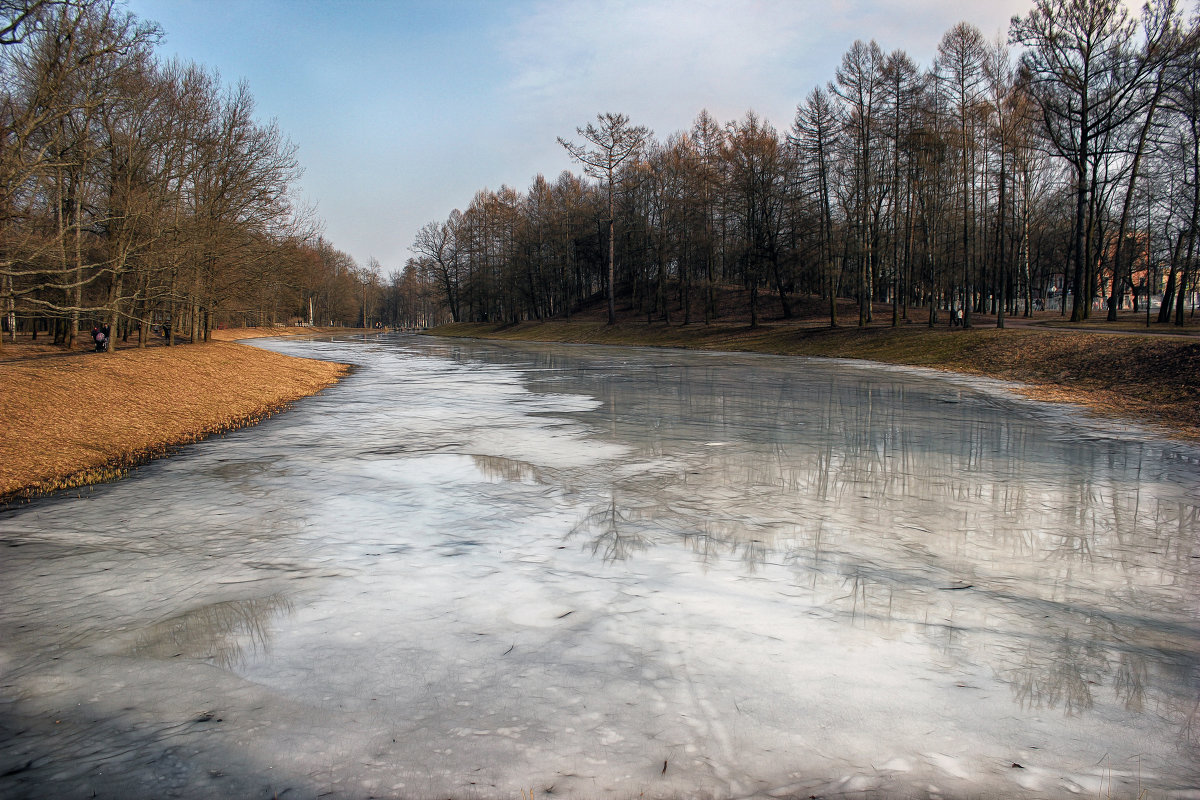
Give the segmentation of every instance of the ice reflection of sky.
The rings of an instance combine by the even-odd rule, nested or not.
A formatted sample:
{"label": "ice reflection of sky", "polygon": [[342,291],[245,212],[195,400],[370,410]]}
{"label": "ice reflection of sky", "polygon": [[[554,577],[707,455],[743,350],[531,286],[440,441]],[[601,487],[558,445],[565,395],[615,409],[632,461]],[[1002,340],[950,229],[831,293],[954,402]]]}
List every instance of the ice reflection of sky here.
{"label": "ice reflection of sky", "polygon": [[1200,581],[1200,452],[1128,430],[1111,433],[1070,413],[1012,399],[968,381],[854,364],[750,356],[389,338],[272,343],[274,349],[356,362],[361,368],[339,386],[264,425],[201,444],[79,498],[62,496],[0,513],[0,587],[0,794],[7,796],[262,796],[515,797],[524,792],[613,797],[895,795],[960,797],[1185,796],[1200,783]]}

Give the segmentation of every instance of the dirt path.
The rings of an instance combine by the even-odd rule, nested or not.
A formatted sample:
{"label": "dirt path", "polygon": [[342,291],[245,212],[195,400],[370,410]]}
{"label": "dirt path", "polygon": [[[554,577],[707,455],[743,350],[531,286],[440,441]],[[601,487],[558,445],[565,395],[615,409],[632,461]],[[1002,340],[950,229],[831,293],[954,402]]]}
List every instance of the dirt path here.
{"label": "dirt path", "polygon": [[1108,334],[1149,336],[1195,340],[1200,338],[1200,329],[1186,326],[1182,328],[1145,326],[1144,322],[1137,324],[1127,324],[1123,327],[1105,327],[1105,323],[1090,322],[1078,324],[1052,319],[1034,319],[1018,316],[1005,318],[1005,328],[1021,328],[1052,331],[1067,331]]}

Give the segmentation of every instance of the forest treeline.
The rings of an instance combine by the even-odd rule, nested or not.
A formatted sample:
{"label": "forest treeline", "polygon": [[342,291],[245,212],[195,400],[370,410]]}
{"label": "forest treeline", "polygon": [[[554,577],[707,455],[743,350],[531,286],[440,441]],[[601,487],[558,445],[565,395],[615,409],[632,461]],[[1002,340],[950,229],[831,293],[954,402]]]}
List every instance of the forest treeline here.
{"label": "forest treeline", "polygon": [[762,293],[773,294],[786,318],[799,296],[825,298],[832,324],[839,324],[837,298],[858,300],[857,324],[872,322],[873,304],[891,302],[893,323],[922,308],[921,321],[959,312],[969,327],[973,312],[1012,316],[1057,303],[1076,320],[1161,298],[1157,321],[1182,324],[1197,283],[1197,223],[1200,219],[1200,112],[1198,23],[1172,0],[1154,0],[1134,14],[1118,0],[1038,0],[1026,15],[1013,18],[1006,41],[989,41],[969,22],[947,30],[926,68],[903,51],[884,52],[876,42],[855,41],[826,85],[815,88],[799,103],[789,128],[781,131],[753,112],[723,125],[702,110],[690,128],[660,139],[622,114],[605,113],[560,142],[583,170],[548,180],[539,174],[525,192],[508,187],[478,192],[467,207],[419,230],[408,268],[436,292],[452,320],[507,322],[564,316],[607,296],[610,323],[617,303],[655,319],[687,323],[712,319],[720,286],[739,285],[748,293],[750,325],[759,323]]}
{"label": "forest treeline", "polygon": [[319,221],[294,201],[293,189],[301,171],[295,148],[274,124],[257,121],[253,97],[245,85],[227,86],[208,67],[156,57],[161,31],[110,0],[0,0],[0,320],[8,338],[23,330],[72,346],[79,330],[107,324],[113,334],[144,344],[152,333],[174,340],[203,340],[215,324],[256,325],[302,320],[322,325],[364,324],[370,300],[378,301],[382,288],[377,264],[360,266],[319,236]]}

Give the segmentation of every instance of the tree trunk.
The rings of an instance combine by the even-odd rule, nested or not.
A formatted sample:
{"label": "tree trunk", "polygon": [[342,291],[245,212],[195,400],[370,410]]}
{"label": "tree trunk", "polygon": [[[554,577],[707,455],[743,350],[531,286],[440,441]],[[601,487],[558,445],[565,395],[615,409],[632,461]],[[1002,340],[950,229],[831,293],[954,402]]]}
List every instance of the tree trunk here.
{"label": "tree trunk", "polygon": [[749,288],[750,308],[750,327],[755,329],[758,325],[758,312],[757,303],[758,287],[756,281],[751,279]]}
{"label": "tree trunk", "polygon": [[608,325],[616,324],[615,305],[615,220],[613,178],[611,169],[608,178],[608,207],[609,213],[608,226],[609,240],[607,274],[607,285]]}
{"label": "tree trunk", "polygon": [[1196,239],[1194,226],[1188,238],[1187,255],[1180,266],[1180,275],[1175,298],[1175,326],[1184,326],[1185,316],[1185,308],[1190,272],[1190,267],[1193,259]]}
{"label": "tree trunk", "polygon": [[1076,166],[1075,219],[1073,235],[1073,272],[1072,283],[1074,288],[1071,318],[1071,322],[1082,322],[1087,318],[1090,305],[1090,297],[1085,301],[1082,296],[1088,292],[1089,286],[1086,279],[1086,263],[1088,259],[1085,226],[1087,202],[1086,166]]}
{"label": "tree trunk", "polygon": [[827,270],[829,277],[829,299],[830,327],[834,328],[838,327],[838,315],[837,302],[839,285],[840,271],[841,266],[839,258],[831,256],[827,254]]}
{"label": "tree trunk", "polygon": [[1184,232],[1180,231],[1173,249],[1172,258],[1168,266],[1168,275],[1157,320],[1158,323],[1166,323],[1170,320],[1176,292],[1176,273],[1181,267],[1180,258],[1184,240]]}

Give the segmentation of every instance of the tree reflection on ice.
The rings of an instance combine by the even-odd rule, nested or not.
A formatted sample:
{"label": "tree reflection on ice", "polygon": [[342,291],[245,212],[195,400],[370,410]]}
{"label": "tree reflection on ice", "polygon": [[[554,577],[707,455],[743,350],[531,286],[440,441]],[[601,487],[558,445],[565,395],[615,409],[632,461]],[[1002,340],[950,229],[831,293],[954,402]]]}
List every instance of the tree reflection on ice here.
{"label": "tree reflection on ice", "polygon": [[206,660],[222,668],[233,668],[242,664],[250,657],[262,658],[270,651],[271,625],[275,618],[293,613],[292,603],[280,593],[268,596],[212,603],[157,623],[140,632],[132,649],[134,655],[159,659],[178,658]]}
{"label": "tree reflection on ice", "polygon": [[489,455],[471,454],[472,460],[481,473],[493,481],[505,481],[519,483],[538,483],[544,481],[543,471],[534,464],[509,458]]}
{"label": "tree reflection on ice", "polygon": [[1145,695],[1145,686],[1148,676],[1148,668],[1145,657],[1131,652],[1121,652],[1119,659],[1119,663],[1114,674],[1114,690],[1128,710],[1141,713],[1144,709]]}
{"label": "tree reflection on ice", "polygon": [[1007,398],[990,385],[884,367],[756,356],[388,338],[274,343],[273,348],[362,364],[346,382],[259,427],[204,443],[81,498],[61,497],[0,513],[0,587],[0,794],[80,796],[255,796],[514,797],[520,792],[619,797],[956,796],[1047,798],[1184,794],[1200,784],[1200,629],[1200,463],[1195,449],[1139,433],[1114,435],[1070,412]]}
{"label": "tree reflection on ice", "polygon": [[616,493],[611,493],[607,504],[602,503],[596,506],[575,525],[567,535],[567,539],[579,536],[585,539],[593,555],[600,555],[605,563],[625,560],[635,553],[647,549],[649,542],[648,538],[635,522],[617,508]]}
{"label": "tree reflection on ice", "polygon": [[1011,682],[1015,697],[1024,709],[1057,708],[1060,704],[1067,715],[1076,715],[1093,707],[1092,685],[1098,685],[1109,664],[1101,651],[1092,644],[1073,642],[1069,633],[1046,649],[1026,648],[1022,665],[1010,672],[1006,679]]}

